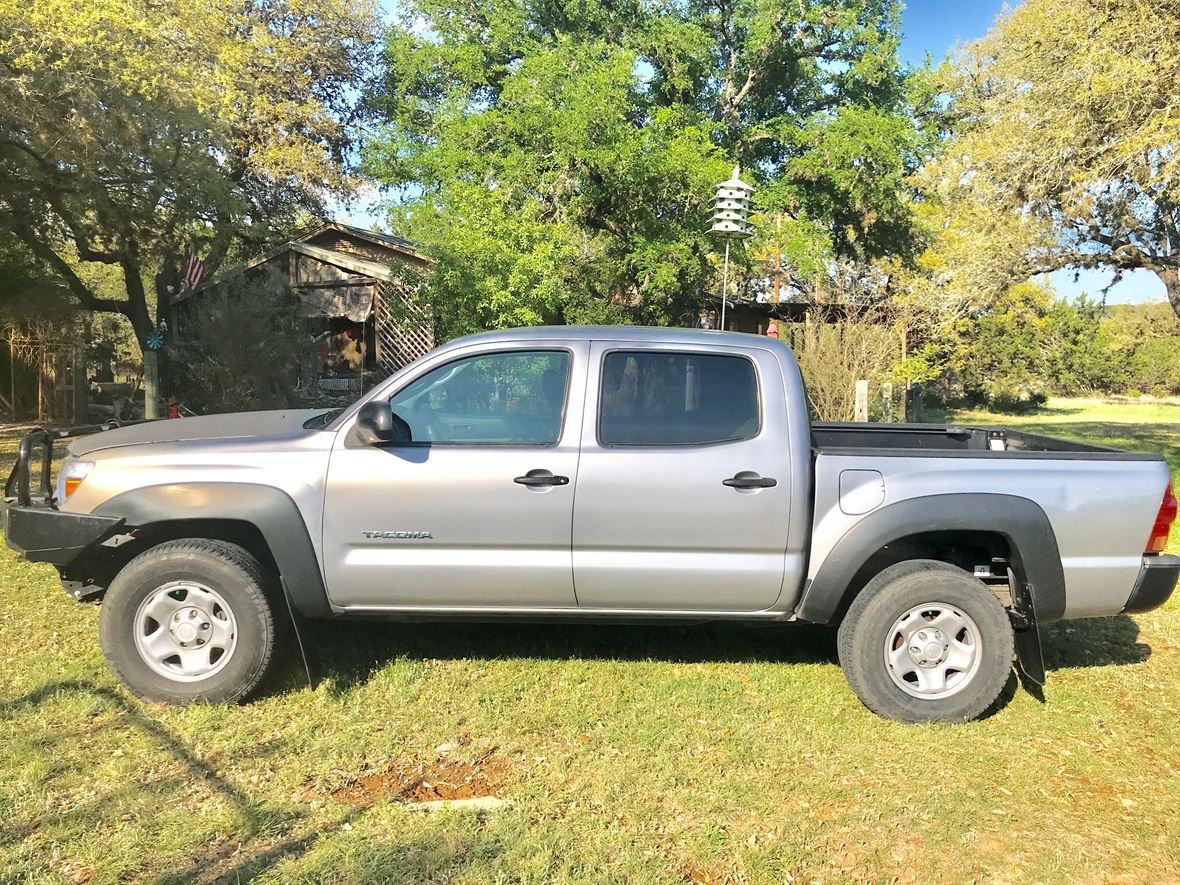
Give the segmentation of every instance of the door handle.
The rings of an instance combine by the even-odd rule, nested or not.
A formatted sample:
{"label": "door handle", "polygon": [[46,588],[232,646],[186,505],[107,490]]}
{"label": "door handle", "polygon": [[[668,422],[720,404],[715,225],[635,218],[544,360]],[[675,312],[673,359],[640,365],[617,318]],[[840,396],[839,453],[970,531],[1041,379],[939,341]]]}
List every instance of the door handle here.
{"label": "door handle", "polygon": [[776,487],[777,479],[761,476],[753,471],[740,471],[732,477],[723,480],[723,485],[740,489],[752,489]]}
{"label": "door handle", "polygon": [[519,476],[514,478],[515,483],[527,486],[561,486],[568,485],[570,479],[566,476],[556,475],[547,470],[541,469],[533,469],[523,476]]}

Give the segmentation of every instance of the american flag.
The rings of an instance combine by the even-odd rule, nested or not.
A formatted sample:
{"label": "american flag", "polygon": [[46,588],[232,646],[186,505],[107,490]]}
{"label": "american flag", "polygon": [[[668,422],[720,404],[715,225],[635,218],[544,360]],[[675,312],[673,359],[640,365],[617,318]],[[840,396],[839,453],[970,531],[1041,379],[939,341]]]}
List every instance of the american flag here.
{"label": "american flag", "polygon": [[204,277],[204,270],[203,263],[200,258],[196,255],[195,251],[191,251],[186,262],[183,274],[183,279],[188,290],[193,291],[200,285]]}

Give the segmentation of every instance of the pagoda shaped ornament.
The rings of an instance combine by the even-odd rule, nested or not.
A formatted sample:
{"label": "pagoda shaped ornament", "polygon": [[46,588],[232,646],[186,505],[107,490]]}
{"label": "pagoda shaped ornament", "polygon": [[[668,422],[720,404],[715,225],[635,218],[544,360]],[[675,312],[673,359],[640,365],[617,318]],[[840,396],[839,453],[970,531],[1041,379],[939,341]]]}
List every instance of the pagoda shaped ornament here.
{"label": "pagoda shaped ornament", "polygon": [[754,187],[740,179],[740,166],[735,166],[730,179],[717,185],[713,201],[712,223],[708,233],[725,241],[725,251],[721,298],[721,308],[720,329],[725,330],[726,310],[728,301],[730,240],[745,240],[754,233],[749,223]]}
{"label": "pagoda shaped ornament", "polygon": [[753,186],[740,179],[740,167],[735,166],[730,179],[716,186],[713,204],[712,225],[709,231],[711,235],[727,239],[744,239],[752,235],[752,230],[748,222],[754,190]]}

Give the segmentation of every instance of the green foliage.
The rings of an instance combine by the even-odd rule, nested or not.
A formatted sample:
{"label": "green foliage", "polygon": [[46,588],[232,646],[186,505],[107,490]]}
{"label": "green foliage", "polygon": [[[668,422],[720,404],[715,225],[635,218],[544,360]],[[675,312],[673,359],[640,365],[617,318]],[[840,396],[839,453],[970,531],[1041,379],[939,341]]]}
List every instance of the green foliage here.
{"label": "green foliage", "polygon": [[236,275],[195,299],[179,344],[173,352],[177,392],[182,402],[201,405],[209,413],[292,407],[304,404],[294,385],[314,355],[312,341],[284,279],[276,275]]}
{"label": "green foliage", "polygon": [[922,352],[930,356],[930,365],[945,368],[952,400],[988,406],[999,411],[1019,411],[1041,403],[1048,394],[1068,396],[1137,392],[1164,395],[1180,391],[1180,322],[1167,304],[1105,306],[1083,295],[1071,302],[1055,298],[1052,291],[1032,282],[1012,287],[988,307],[963,317],[940,340],[929,342]]}
{"label": "green foliage", "polygon": [[391,217],[439,260],[428,289],[445,336],[477,328],[604,319],[656,323],[683,322],[717,282],[717,244],[706,235],[713,186],[738,162],[760,188],[758,208],[774,232],[752,244],[748,254],[761,258],[775,251],[807,275],[832,255],[860,260],[913,251],[912,216],[903,180],[926,140],[909,111],[915,93],[897,61],[898,8],[894,0],[853,0],[845,3],[742,0],[719,7],[711,3],[615,5],[597,0],[563,7],[536,0],[419,0],[405,4],[385,43],[386,76],[370,103],[385,123],[365,153],[369,174],[398,191]]}
{"label": "green foliage", "polygon": [[2,236],[0,240],[0,319],[7,322],[17,322],[53,318],[62,319],[68,317],[73,310],[68,291],[54,278],[45,274],[43,267],[24,245],[10,236]]}
{"label": "green foliage", "polygon": [[1033,283],[1012,287],[1003,299],[984,312],[961,320],[955,327],[956,337],[947,363],[954,380],[961,388],[968,401],[993,404],[997,400],[1014,403],[1042,395],[1046,388],[1047,354],[1045,344],[1049,334],[1051,293]]}
{"label": "green foliage", "polygon": [[1128,367],[1135,389],[1155,395],[1173,395],[1180,392],[1180,336],[1147,339],[1135,350]]}
{"label": "green foliage", "polygon": [[1132,382],[1133,375],[1128,371],[1127,352],[1116,344],[1116,325],[1104,319],[1105,308],[1084,295],[1072,302],[1057,300],[1049,310],[1046,343],[1046,377],[1054,392],[1061,395],[1080,395],[1098,392],[1113,392],[1125,390]]}

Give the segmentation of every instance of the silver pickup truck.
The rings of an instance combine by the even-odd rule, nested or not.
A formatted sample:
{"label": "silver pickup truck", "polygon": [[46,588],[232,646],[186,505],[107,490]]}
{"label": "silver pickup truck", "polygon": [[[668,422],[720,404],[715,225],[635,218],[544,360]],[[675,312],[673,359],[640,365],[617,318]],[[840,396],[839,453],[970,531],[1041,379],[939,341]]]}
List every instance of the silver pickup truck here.
{"label": "silver pickup truck", "polygon": [[[798,364],[784,343],[748,335],[671,329],[564,327],[489,333],[452,341],[389,378],[345,410],[236,414],[153,422],[76,437],[50,485],[53,431],[28,434],[6,492],[6,542],[30,560],[52,562],[73,598],[101,602],[100,639],[108,663],[125,686],[144,700],[226,702],[248,696],[271,666],[283,637],[306,634],[309,620],[341,617],[691,621],[809,622],[838,626],[838,656],[853,690],[872,711],[904,721],[965,721],[989,710],[1017,665],[1035,682],[1043,682],[1038,623],[1150,610],[1169,598],[1180,572],[1180,558],[1163,553],[1176,508],[1164,459],[996,428],[812,423]],[[31,489],[31,463],[40,455],[40,490]]]}

